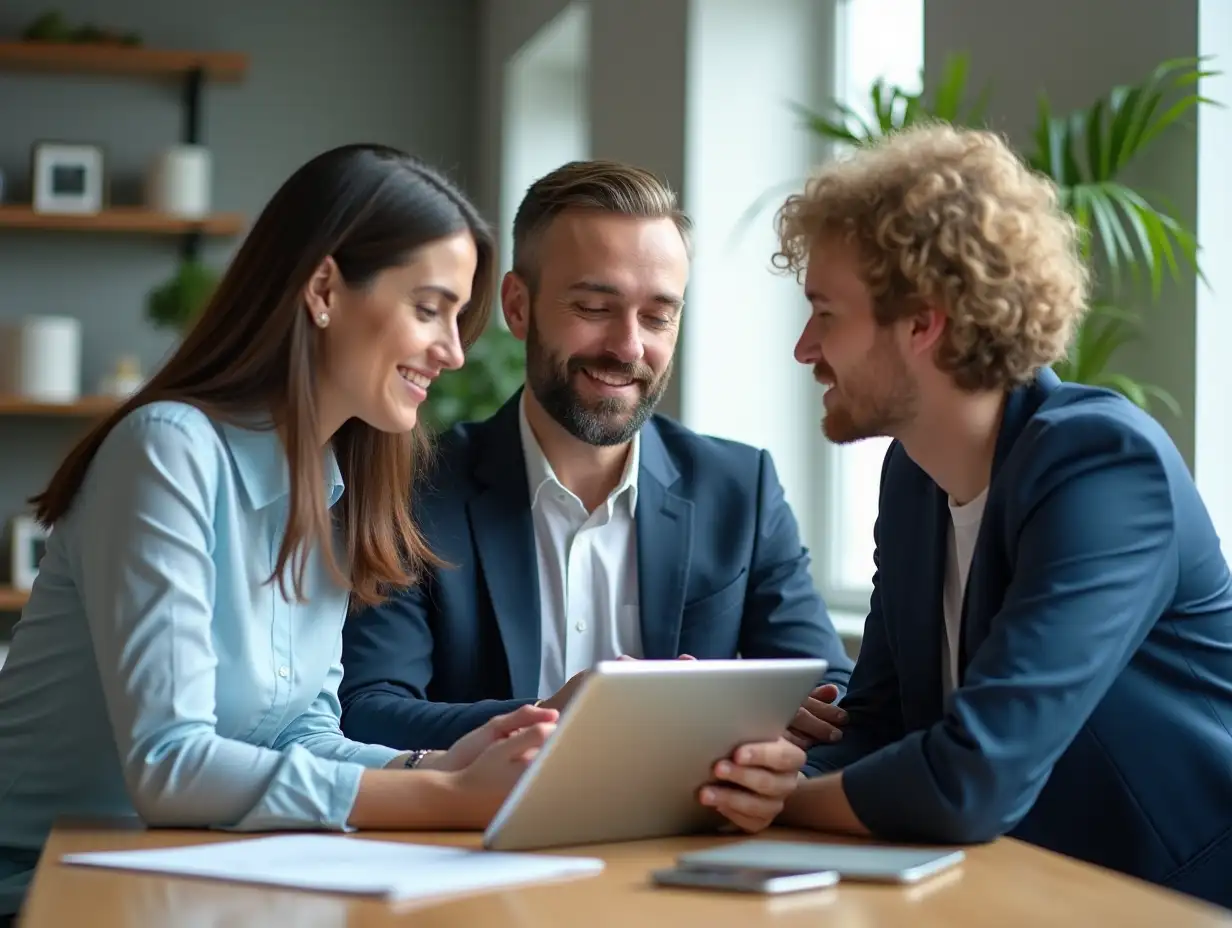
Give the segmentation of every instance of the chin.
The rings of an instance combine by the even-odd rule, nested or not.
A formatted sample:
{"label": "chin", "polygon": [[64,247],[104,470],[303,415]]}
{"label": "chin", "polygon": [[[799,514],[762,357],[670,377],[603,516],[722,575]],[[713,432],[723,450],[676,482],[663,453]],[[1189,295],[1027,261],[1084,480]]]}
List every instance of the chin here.
{"label": "chin", "polygon": [[418,406],[411,407],[385,408],[374,415],[367,415],[359,417],[369,426],[379,431],[387,433],[404,433],[412,431],[418,423]]}

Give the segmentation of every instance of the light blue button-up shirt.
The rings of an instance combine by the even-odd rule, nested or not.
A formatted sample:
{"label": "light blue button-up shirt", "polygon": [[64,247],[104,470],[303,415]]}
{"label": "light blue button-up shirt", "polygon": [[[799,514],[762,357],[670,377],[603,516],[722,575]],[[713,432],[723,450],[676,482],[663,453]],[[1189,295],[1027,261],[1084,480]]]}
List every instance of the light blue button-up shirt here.
{"label": "light blue button-up shirt", "polygon": [[[55,526],[0,677],[0,913],[16,911],[50,827],[58,816],[140,815],[150,826],[215,827],[239,829],[345,829],[364,768],[385,766],[398,752],[347,740],[340,732],[341,630],[348,598],[313,554],[304,578],[305,605],[283,597],[271,577],[287,514],[290,478],[277,434],[216,423],[189,404],[162,402],[141,407],[120,422],[101,446],[71,511]],[[344,490],[336,459],[326,453],[324,493],[332,507]]]}

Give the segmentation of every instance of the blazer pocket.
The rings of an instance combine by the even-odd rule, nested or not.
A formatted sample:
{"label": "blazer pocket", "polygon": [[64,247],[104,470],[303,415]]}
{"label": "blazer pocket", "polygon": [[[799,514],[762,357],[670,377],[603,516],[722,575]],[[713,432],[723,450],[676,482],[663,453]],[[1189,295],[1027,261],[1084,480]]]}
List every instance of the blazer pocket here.
{"label": "blazer pocket", "polygon": [[732,608],[742,604],[745,596],[747,568],[742,568],[736,578],[718,590],[686,604],[683,611],[686,618],[693,618],[697,616],[712,616],[721,614]]}

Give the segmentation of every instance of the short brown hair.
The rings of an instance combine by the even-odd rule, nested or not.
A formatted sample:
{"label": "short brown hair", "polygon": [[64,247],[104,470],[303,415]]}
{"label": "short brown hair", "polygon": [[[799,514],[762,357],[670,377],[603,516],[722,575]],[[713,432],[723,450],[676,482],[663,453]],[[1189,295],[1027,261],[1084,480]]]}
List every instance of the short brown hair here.
{"label": "short brown hair", "polygon": [[799,275],[818,240],[832,237],[855,245],[863,276],[873,295],[875,319],[884,325],[932,304],[950,317],[935,359],[963,390],[1006,389],[1030,379],[1037,370],[1062,358],[1087,307],[1090,273],[1081,256],[1078,225],[1059,206],[1057,189],[1050,179],[1030,170],[995,133],[932,123],[894,133],[825,166],[808,183],[803,193],[789,197],[777,216],[780,245],[774,264]]}
{"label": "short brown hair", "polygon": [[692,221],[679,207],[676,195],[662,179],[642,168],[610,160],[587,160],[569,162],[537,180],[529,188],[517,210],[513,224],[513,268],[533,290],[537,283],[538,271],[534,255],[536,245],[553,220],[566,210],[577,209],[638,218],[654,219],[671,218],[679,231],[687,249],[691,249]]}

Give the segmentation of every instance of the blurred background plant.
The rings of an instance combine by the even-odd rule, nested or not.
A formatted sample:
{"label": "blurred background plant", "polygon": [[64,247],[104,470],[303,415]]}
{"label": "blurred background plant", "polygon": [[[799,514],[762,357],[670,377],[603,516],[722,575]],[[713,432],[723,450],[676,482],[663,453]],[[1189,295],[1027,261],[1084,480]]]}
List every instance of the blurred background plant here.
{"label": "blurred background plant", "polygon": [[197,259],[185,259],[178,264],[174,273],[165,281],[149,292],[146,305],[147,317],[156,328],[167,328],[181,336],[187,332],[205,306],[218,283],[220,274]]}
{"label": "blurred background plant", "polygon": [[495,413],[524,382],[524,346],[498,321],[493,321],[484,333],[467,352],[465,364],[459,369],[442,373],[430,389],[424,411],[425,421],[434,432],[444,431],[459,422],[484,419]]}
{"label": "blurred background plant", "polygon": [[[1200,104],[1221,105],[1198,94],[1198,80],[1214,73],[1203,69],[1202,59],[1188,58],[1162,62],[1141,83],[1115,87],[1088,106],[1063,115],[1054,114],[1045,94],[1040,93],[1031,146],[1023,155],[1029,164],[1057,183],[1063,207],[1075,218],[1083,233],[1084,254],[1089,262],[1102,261],[1108,274],[1098,273],[1091,309],[1076,334],[1066,358],[1053,368],[1062,379],[1111,388],[1148,411],[1157,403],[1180,415],[1177,400],[1157,385],[1141,382],[1116,369],[1114,362],[1118,350],[1140,336],[1143,288],[1147,286],[1151,302],[1159,302],[1165,277],[1178,282],[1190,270],[1203,280],[1195,234],[1180,222],[1166,203],[1128,185],[1121,175],[1164,134],[1190,127],[1189,118]],[[985,127],[990,88],[983,87],[973,103],[967,105],[969,56],[959,53],[949,55],[936,83],[915,93],[879,80],[871,87],[867,117],[835,100],[820,112],[793,103],[807,130],[836,145],[859,148],[890,132],[923,122],[943,121],[961,127]],[[768,201],[762,198],[751,210],[760,211]]]}

